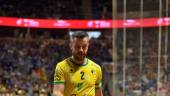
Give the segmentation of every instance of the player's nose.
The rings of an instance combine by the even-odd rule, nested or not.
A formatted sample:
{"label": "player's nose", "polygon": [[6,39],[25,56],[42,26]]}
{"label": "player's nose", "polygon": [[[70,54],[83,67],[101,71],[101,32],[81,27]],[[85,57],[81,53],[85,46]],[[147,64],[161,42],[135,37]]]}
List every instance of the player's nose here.
{"label": "player's nose", "polygon": [[81,52],[83,52],[83,48],[81,46],[78,51]]}

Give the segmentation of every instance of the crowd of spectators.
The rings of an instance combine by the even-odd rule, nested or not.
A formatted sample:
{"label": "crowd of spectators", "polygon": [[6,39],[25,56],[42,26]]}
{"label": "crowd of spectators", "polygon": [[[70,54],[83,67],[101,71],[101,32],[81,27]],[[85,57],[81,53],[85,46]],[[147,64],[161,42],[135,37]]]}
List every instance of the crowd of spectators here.
{"label": "crowd of spectators", "polygon": [[[65,1],[59,0],[21,0],[23,1],[17,0],[1,0],[0,3],[0,12],[1,10],[0,16],[16,17],[31,18],[43,18],[62,19],[111,19],[112,17],[112,0],[88,0],[87,2],[89,2],[89,5],[85,4],[86,2],[82,2],[82,0],[69,0]],[[143,6],[144,11],[150,11],[153,13],[149,15],[151,15],[159,17],[158,16],[156,13],[152,12],[153,11],[159,12],[159,0],[146,0],[148,1],[144,1]],[[138,12],[140,15],[140,9],[141,3],[140,1],[128,0],[126,7],[129,14],[127,14],[127,17],[133,17],[135,16],[129,16],[132,14],[129,12]],[[117,11],[119,13],[117,14],[125,12],[123,11],[124,1],[122,0],[118,0],[117,3]],[[162,16],[165,16],[166,1],[163,1],[163,7],[162,12],[163,10]],[[90,8],[83,8],[82,5],[88,5],[83,7],[88,7]],[[88,13],[85,12],[86,10],[87,9],[91,11],[86,11],[90,13]],[[86,15],[89,14],[90,17],[87,18]],[[139,18],[140,17],[135,17],[137,18]]]}
{"label": "crowd of spectators", "polygon": [[[126,64],[127,65],[123,66],[123,39],[123,32],[119,32],[118,35],[119,37],[117,41],[118,41],[118,67],[117,71],[118,73],[117,75],[118,77],[117,87],[121,93],[123,90],[123,67],[125,67],[125,76],[126,74],[125,81],[125,86],[126,96],[141,96],[142,93],[142,96],[156,96],[157,92],[157,87],[159,87],[160,95],[161,96],[169,96],[170,94],[170,67],[169,63],[170,59],[169,57],[170,53],[170,51],[165,52],[165,32],[162,32],[162,40],[161,44],[162,50],[161,49],[160,75],[160,79],[158,83],[158,78],[158,31],[154,28],[150,30],[146,30],[143,34],[143,48],[142,65],[139,64],[141,64],[140,59],[141,58],[140,53],[140,37],[139,30],[137,29],[128,30],[127,33],[127,43],[126,54]],[[168,48],[169,50],[170,46],[168,43]],[[167,59],[167,65],[165,62]],[[169,38],[168,41],[170,40]]]}
{"label": "crowd of spectators", "polygon": [[69,0],[65,1],[61,0],[21,0],[1,0],[0,3],[0,12],[1,10],[0,16],[20,17],[29,18],[45,18],[62,19],[79,19],[83,18],[81,11],[81,0]]}
{"label": "crowd of spectators", "polygon": [[[36,39],[37,38],[27,39],[13,37],[8,38],[2,37],[0,40],[0,78],[0,94],[18,95],[19,94],[25,96],[50,96],[52,88],[53,74],[56,63],[67,57],[71,55],[68,44],[68,41],[63,39],[46,39],[42,38]],[[126,96],[135,96],[141,94],[145,96],[155,96],[157,90],[158,84],[157,86],[158,68],[158,33],[155,28],[155,30],[145,30],[144,35],[143,33],[144,38],[143,43],[143,48],[142,71],[140,65],[140,38],[139,31],[134,29],[135,30],[127,30],[127,42],[126,55],[127,53],[126,60],[126,69],[125,67],[126,75],[125,81],[126,85]],[[104,36],[97,39],[93,38],[90,40],[91,44],[89,50],[88,57],[95,61],[103,67],[104,67],[103,62],[112,62],[112,41],[106,36],[101,35]],[[165,52],[165,31],[162,35],[162,41],[161,48],[162,46],[161,57],[161,63],[160,70],[161,70],[159,86],[161,96],[168,96],[170,89],[170,67],[169,63],[170,59],[169,57],[170,51]],[[117,45],[118,60],[117,73],[117,78],[116,89],[119,96],[122,92],[123,86],[123,50],[123,32],[118,31],[116,43]],[[109,84],[104,84],[104,92],[109,92],[108,94],[112,94],[109,88]],[[167,55],[167,66],[165,66],[165,59]],[[106,75],[105,71],[108,69],[104,69],[104,75]],[[104,83],[108,82],[106,77]],[[108,78],[111,78],[111,75],[108,75]],[[168,44],[168,49],[170,47]],[[105,96],[111,96],[107,95]]]}

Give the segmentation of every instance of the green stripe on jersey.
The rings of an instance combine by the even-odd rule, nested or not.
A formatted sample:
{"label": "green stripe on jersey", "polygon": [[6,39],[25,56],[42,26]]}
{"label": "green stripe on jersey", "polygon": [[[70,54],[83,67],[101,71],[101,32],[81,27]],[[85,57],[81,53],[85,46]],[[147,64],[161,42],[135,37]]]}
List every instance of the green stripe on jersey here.
{"label": "green stripe on jersey", "polygon": [[49,82],[49,84],[64,84],[66,82],[62,81],[58,81],[54,82]]}

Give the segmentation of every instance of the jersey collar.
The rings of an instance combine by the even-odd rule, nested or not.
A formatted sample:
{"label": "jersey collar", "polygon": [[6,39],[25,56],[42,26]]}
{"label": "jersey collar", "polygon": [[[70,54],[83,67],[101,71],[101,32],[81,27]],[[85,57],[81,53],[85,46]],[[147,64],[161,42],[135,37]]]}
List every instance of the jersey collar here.
{"label": "jersey collar", "polygon": [[74,57],[72,56],[71,55],[70,60],[72,63],[73,64],[80,66],[86,66],[88,63],[88,59],[85,57],[83,64],[79,65],[81,64],[76,64],[74,60]]}

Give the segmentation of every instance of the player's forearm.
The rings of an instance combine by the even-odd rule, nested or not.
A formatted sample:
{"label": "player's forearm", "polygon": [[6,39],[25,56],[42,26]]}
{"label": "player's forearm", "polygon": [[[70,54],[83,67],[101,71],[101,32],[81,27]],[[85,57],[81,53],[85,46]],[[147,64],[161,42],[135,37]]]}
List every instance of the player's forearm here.
{"label": "player's forearm", "polygon": [[102,89],[101,88],[97,88],[95,91],[95,96],[103,96]]}
{"label": "player's forearm", "polygon": [[59,90],[53,90],[53,96],[64,96],[62,92]]}

